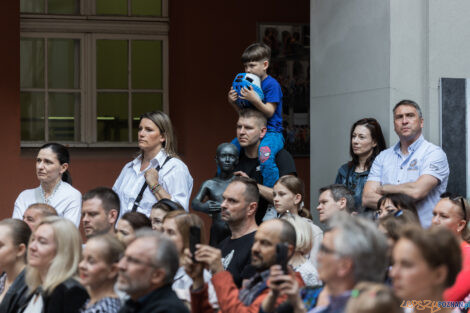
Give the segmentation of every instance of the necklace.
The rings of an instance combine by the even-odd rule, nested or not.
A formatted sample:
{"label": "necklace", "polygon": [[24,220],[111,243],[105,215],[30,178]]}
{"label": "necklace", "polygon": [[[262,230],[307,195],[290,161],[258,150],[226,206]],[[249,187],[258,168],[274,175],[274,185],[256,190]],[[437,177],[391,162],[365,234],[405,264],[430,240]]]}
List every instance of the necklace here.
{"label": "necklace", "polygon": [[53,198],[56,192],[61,184],[62,180],[59,180],[59,181],[54,188],[51,194],[46,199],[45,194],[45,193],[42,187],[42,183],[40,186],[41,196],[44,204],[50,204],[50,199]]}

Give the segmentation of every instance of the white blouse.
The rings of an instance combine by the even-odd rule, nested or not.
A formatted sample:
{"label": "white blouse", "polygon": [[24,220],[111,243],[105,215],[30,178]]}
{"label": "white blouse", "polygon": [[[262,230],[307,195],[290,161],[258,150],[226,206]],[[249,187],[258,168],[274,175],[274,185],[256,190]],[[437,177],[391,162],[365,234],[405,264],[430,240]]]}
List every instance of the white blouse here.
{"label": "white blouse", "polygon": [[[80,192],[69,184],[67,182],[61,181],[57,189],[48,199],[48,204],[55,208],[59,216],[65,217],[74,223],[78,228],[80,224],[81,214],[81,204],[82,196]],[[15,202],[13,214],[12,218],[21,219],[21,221],[26,210],[31,204],[38,203],[45,203],[45,202],[41,194],[41,186],[33,189],[28,189],[21,192]]]}
{"label": "white blouse", "polygon": [[[186,211],[188,211],[189,201],[193,185],[193,180],[186,165],[179,159],[175,157],[171,158],[163,165],[167,156],[165,150],[161,149],[154,159],[151,160],[149,166],[140,172],[141,162],[141,156],[126,164],[122,170],[113,187],[113,189],[119,196],[121,204],[120,216],[127,212],[131,211],[135,201],[145,181],[144,173],[151,167],[155,168],[159,165],[162,166],[159,172],[159,183],[165,191],[171,195],[171,200],[177,202],[183,206]],[[149,216],[152,205],[158,201],[156,197],[151,193],[150,188],[146,188],[137,211]]]}

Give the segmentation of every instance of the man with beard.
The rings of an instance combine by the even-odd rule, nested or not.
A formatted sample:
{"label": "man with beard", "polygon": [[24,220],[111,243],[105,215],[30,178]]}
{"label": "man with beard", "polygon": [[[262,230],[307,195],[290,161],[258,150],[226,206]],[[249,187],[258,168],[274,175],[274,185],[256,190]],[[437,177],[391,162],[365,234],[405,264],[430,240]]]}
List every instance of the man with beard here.
{"label": "man with beard", "polygon": [[81,221],[84,231],[86,237],[89,238],[95,235],[109,233],[114,234],[114,227],[120,212],[120,203],[118,195],[111,189],[106,187],[98,187],[91,190],[84,194],[82,198],[82,214]]}
{"label": "man with beard", "polygon": [[[270,271],[270,267],[276,264],[277,244],[283,244],[287,245],[287,262],[294,253],[296,242],[296,235],[294,227],[287,221],[279,219],[272,219],[261,224],[255,235],[254,243],[251,249],[251,264],[255,272],[244,284],[243,288],[239,289],[235,284],[231,274],[223,268],[220,250],[206,245],[198,245],[195,254],[196,263],[192,261],[190,252],[186,250],[185,267],[186,271],[193,280],[191,288],[191,312],[196,313],[201,312],[205,313],[214,312],[208,301],[208,286],[204,282],[202,271],[203,266],[209,268],[213,275],[211,280],[218,297],[220,311],[226,313],[251,313],[258,312],[261,304],[269,292],[267,281]],[[282,296],[277,299],[278,304],[286,300],[286,296]],[[298,284],[303,285],[301,277],[297,275]]]}

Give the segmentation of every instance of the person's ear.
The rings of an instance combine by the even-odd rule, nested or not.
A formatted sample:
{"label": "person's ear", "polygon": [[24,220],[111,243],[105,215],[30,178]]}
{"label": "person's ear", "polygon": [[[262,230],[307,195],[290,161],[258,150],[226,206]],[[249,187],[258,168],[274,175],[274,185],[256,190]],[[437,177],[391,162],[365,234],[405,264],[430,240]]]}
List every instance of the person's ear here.
{"label": "person's ear", "polygon": [[445,285],[448,273],[448,269],[445,265],[441,265],[432,270],[432,274],[434,277],[433,282],[438,286],[443,286]]}
{"label": "person's ear", "polygon": [[247,212],[247,216],[251,216],[256,214],[258,203],[256,202],[253,202],[249,203]]}
{"label": "person's ear", "polygon": [[341,210],[344,210],[342,209],[346,210],[346,206],[347,202],[346,198],[342,197],[344,198],[340,198],[338,202],[340,206]]}
{"label": "person's ear", "polygon": [[152,285],[157,286],[162,286],[164,283],[165,282],[166,274],[165,270],[161,268],[158,268],[154,269],[150,277],[150,281]]}
{"label": "person's ear", "polygon": [[69,166],[69,164],[68,163],[64,163],[59,167],[61,167],[60,170],[60,174],[62,174],[66,172]]}
{"label": "person's ear", "polygon": [[458,223],[457,228],[457,232],[459,232],[459,233],[463,231],[467,225],[467,222],[464,220],[460,220]]}
{"label": "person's ear", "polygon": [[118,213],[117,210],[113,209],[111,209],[108,213],[108,223],[113,224],[113,226],[116,222],[118,217]]}
{"label": "person's ear", "polygon": [[300,203],[301,203],[302,199],[302,198],[301,194],[295,194],[294,199],[294,204],[297,205]]}
{"label": "person's ear", "polygon": [[267,69],[269,66],[269,60],[264,60],[263,63],[263,69],[266,70],[267,70]]}
{"label": "person's ear", "polygon": [[25,244],[23,243],[22,243],[18,245],[16,256],[18,258],[24,258],[26,252],[26,248],[27,249]]}
{"label": "person's ear", "polygon": [[352,259],[350,258],[343,258],[339,260],[339,265],[337,271],[337,273],[339,277],[346,277],[353,274],[354,267],[354,263]]}
{"label": "person's ear", "polygon": [[112,280],[116,278],[119,272],[118,263],[114,263],[109,266],[109,272],[107,276],[108,279]]}
{"label": "person's ear", "polygon": [[268,127],[264,126],[261,128],[260,139],[263,139],[265,136],[267,132],[267,128]]}

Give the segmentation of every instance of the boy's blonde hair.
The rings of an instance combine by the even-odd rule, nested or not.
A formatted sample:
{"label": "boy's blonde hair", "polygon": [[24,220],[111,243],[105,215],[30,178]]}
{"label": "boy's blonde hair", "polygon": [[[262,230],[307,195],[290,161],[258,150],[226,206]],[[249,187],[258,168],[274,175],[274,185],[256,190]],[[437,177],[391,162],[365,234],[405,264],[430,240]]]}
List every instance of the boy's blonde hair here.
{"label": "boy's blonde hair", "polygon": [[26,275],[25,279],[31,293],[41,286],[46,295],[51,294],[54,289],[60,284],[76,275],[79,263],[81,259],[81,247],[82,243],[79,231],[73,223],[62,217],[51,216],[42,220],[38,227],[42,225],[50,225],[53,230],[56,247],[56,254],[48,270],[45,280],[42,282],[38,269],[28,265],[26,268]]}
{"label": "boy's blonde hair", "polygon": [[245,49],[241,57],[241,59],[242,63],[253,62],[265,61],[265,60],[269,61],[271,57],[271,48],[267,45],[263,43],[253,43]]}

